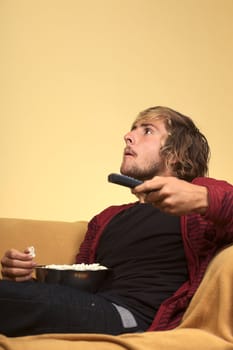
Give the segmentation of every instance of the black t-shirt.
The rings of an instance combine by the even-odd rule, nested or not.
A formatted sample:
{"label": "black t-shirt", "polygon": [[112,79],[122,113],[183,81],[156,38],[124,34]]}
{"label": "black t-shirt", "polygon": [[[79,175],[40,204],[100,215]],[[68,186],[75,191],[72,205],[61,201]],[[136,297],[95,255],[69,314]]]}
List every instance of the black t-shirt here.
{"label": "black t-shirt", "polygon": [[163,301],[174,293],[187,279],[187,268],[186,261],[181,234],[180,221],[179,217],[166,214],[155,208],[149,204],[138,204],[116,215],[110,222],[105,229],[100,239],[97,251],[96,261],[112,269],[112,272],[109,277],[102,285],[98,292],[107,299],[119,305],[126,307],[134,314],[137,319],[142,321],[145,325],[149,326],[153,320],[154,316],[160,305]]}

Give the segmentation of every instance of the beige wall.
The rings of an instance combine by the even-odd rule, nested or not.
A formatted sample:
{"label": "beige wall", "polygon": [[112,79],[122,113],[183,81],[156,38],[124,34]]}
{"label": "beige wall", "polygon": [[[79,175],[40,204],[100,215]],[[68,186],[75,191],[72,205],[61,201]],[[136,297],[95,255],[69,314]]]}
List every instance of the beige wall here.
{"label": "beige wall", "polygon": [[1,161],[0,182],[0,216],[46,219],[71,220],[88,219],[109,204],[135,200],[128,190],[106,182],[108,173],[118,171],[123,147],[122,137],[139,111],[153,105],[167,105],[191,116],[208,137],[212,150],[212,159],[210,165],[210,176],[233,182],[232,142],[233,110],[233,0],[39,0],[0,0],[0,157]]}

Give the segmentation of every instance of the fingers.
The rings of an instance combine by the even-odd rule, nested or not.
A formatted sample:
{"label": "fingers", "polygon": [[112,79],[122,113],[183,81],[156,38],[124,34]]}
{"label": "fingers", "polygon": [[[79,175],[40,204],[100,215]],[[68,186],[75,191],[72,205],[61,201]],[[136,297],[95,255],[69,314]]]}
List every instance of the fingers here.
{"label": "fingers", "polygon": [[161,190],[163,185],[160,177],[156,176],[154,179],[143,182],[143,184],[136,186],[133,190],[132,188],[132,193],[138,198],[141,203],[152,202],[154,203],[161,200],[162,199],[160,191]]}
{"label": "fingers", "polygon": [[156,191],[160,190],[163,186],[165,181],[165,179],[159,176],[155,176],[152,180],[147,180],[145,181],[141,184],[135,187],[132,191],[132,193],[136,194],[143,193],[148,193],[152,191]]}
{"label": "fingers", "polygon": [[173,214],[172,213],[172,209],[166,199],[157,192],[159,191],[151,191],[153,192],[146,193],[136,194],[137,198],[138,198],[140,203],[149,203],[153,205],[155,207],[165,212]]}
{"label": "fingers", "polygon": [[11,249],[6,252],[2,260],[4,264],[11,266],[26,267],[30,266],[32,262],[32,256],[28,250],[28,248],[26,248],[25,252],[21,252],[15,249]]}
{"label": "fingers", "polygon": [[17,282],[22,282],[27,281],[32,279],[32,276],[33,270],[28,270],[26,275],[19,275],[17,271],[9,271],[8,273],[7,269],[5,272],[2,268],[2,276],[4,280],[9,280]]}
{"label": "fingers", "polygon": [[161,177],[157,176],[150,180],[146,181],[142,184],[138,186],[133,189],[132,193],[136,195],[142,203],[151,203],[152,205],[165,212],[174,215],[182,215],[195,212],[203,215],[205,214],[209,204],[208,201],[208,193],[207,188],[203,186],[199,186],[177,178],[173,177]]}
{"label": "fingers", "polygon": [[146,181],[142,184],[134,188],[133,192],[139,199],[141,203],[149,203],[160,210],[169,214],[175,215],[179,215],[186,211],[180,203],[177,198],[177,192],[180,197],[181,189],[177,186],[184,182],[183,180],[179,180],[174,177],[163,177],[157,176],[150,180]]}
{"label": "fingers", "polygon": [[144,193],[135,193],[132,191],[133,194],[135,194],[138,199],[140,203],[145,203],[146,201],[145,202],[146,196],[146,194]]}
{"label": "fingers", "polygon": [[9,279],[17,281],[22,281],[30,279],[34,268],[36,264],[33,260],[32,255],[28,251],[27,253],[27,249],[23,253],[19,251],[14,249],[11,249],[6,252],[1,261],[2,268],[1,272],[4,279]]}

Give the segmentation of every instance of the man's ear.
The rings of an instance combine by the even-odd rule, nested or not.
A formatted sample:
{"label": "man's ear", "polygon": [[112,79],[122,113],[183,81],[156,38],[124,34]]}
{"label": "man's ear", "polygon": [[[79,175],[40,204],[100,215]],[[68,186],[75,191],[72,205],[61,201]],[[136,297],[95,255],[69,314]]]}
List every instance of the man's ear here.
{"label": "man's ear", "polygon": [[167,168],[170,172],[174,174],[175,172],[176,174],[176,166],[178,162],[177,156],[174,154],[170,154],[168,158],[167,156],[167,160],[166,162]]}
{"label": "man's ear", "polygon": [[174,153],[169,153],[169,155],[167,157],[167,164],[170,165],[174,165],[176,164],[178,159],[177,160],[177,155],[173,154]]}

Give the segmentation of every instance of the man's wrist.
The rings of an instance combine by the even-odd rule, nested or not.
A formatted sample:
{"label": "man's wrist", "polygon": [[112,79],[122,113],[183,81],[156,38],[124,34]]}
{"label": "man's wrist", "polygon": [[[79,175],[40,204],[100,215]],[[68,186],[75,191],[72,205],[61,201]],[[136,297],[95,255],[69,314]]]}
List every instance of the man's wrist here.
{"label": "man's wrist", "polygon": [[197,204],[195,211],[197,213],[202,214],[200,215],[205,215],[208,208],[209,203],[208,202],[208,191],[207,187],[203,186],[197,186],[199,187],[197,193],[196,191],[197,196],[197,200],[196,204]]}

